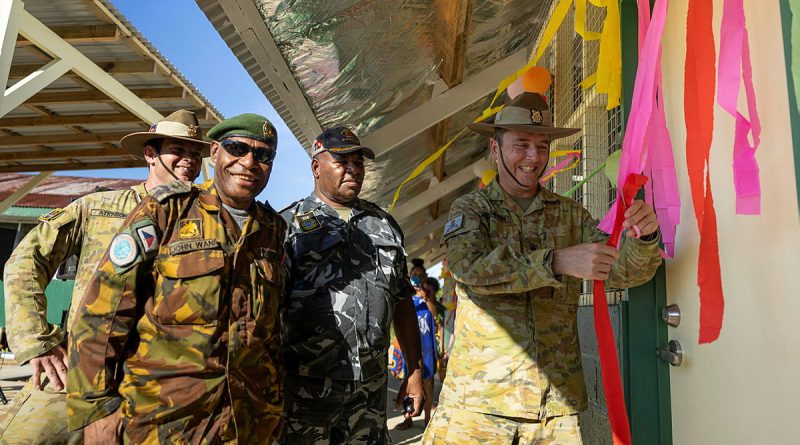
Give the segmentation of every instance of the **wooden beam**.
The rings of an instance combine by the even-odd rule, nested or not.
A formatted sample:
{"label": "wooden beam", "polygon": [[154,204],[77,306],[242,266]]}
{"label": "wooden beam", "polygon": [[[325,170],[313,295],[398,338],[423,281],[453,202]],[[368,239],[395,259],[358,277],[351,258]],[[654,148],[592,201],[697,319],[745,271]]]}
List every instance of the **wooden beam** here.
{"label": "wooden beam", "polygon": [[438,69],[439,74],[449,88],[459,84],[463,81],[468,39],[471,30],[472,14],[475,7],[475,0],[435,0],[435,14],[438,31],[434,38],[436,54],[442,61]]}
{"label": "wooden beam", "polygon": [[58,171],[104,169],[141,167],[145,167],[144,161],[139,159],[132,159],[123,161],[80,163],[76,162],[68,163],[50,164],[8,165],[0,166],[0,173],[10,173],[33,172],[46,170],[51,171]]}
{"label": "wooden beam", "polygon": [[131,114],[96,114],[94,115],[73,115],[59,116],[37,117],[24,117],[6,118],[0,119],[0,127],[6,128],[11,127],[25,127],[44,126],[85,125],[105,123],[137,123],[143,120]]}
{"label": "wooden beam", "polygon": [[441,231],[448,220],[449,214],[444,214],[420,227],[420,228],[409,231],[403,231],[406,235],[405,240],[405,246],[410,247],[424,239],[429,238],[430,234],[434,233],[434,240],[437,240],[441,235]]}
{"label": "wooden beam", "polygon": [[[114,132],[112,133],[105,133],[95,134],[91,133],[69,134],[36,135],[30,136],[12,136],[0,138],[0,147],[39,145],[55,145],[87,143],[117,142],[130,132]],[[5,160],[6,154],[0,153],[0,160]],[[56,154],[56,151],[51,152]]]}
{"label": "wooden beam", "polygon": [[[69,44],[112,42],[119,40],[120,36],[120,29],[115,25],[73,25],[69,26],[54,26],[49,28]],[[33,43],[21,35],[19,35],[16,42],[17,46],[24,46],[33,45]]]}
{"label": "wooden beam", "polygon": [[[37,93],[27,100],[26,103],[37,104],[68,103],[107,102],[116,102],[104,93],[96,91],[77,91],[47,92]],[[169,87],[165,88],[147,88],[131,89],[132,92],[143,99],[179,99],[183,98],[185,94],[185,90],[180,87]]]}
{"label": "wooden beam", "polygon": [[38,185],[53,173],[50,171],[41,171],[38,175],[33,177],[0,203],[0,215],[20,200]]}
{"label": "wooden beam", "polygon": [[416,195],[413,200],[409,200],[398,206],[392,211],[392,215],[401,223],[406,219],[416,214],[430,204],[447,195],[457,190],[466,184],[477,179],[472,170],[474,164],[481,161],[479,160],[474,163],[467,166],[463,169],[449,176],[442,182],[420,194]]}
{"label": "wooden beam", "polygon": [[106,148],[94,149],[85,149],[56,150],[52,150],[44,152],[34,151],[0,153],[0,162],[44,160],[67,159],[93,158],[98,157],[109,157],[130,156],[130,153],[120,148],[110,150]]}
{"label": "wooden beam", "polygon": [[[147,74],[156,73],[156,66],[155,62],[151,60],[145,61],[107,61],[95,62],[99,67],[110,74]],[[14,65],[10,68],[9,78],[22,78],[40,68],[44,64],[26,64],[24,65]]]}
{"label": "wooden beam", "polygon": [[[431,150],[432,153],[436,151],[448,141],[447,135],[448,137],[449,120],[438,122],[433,130],[434,134],[433,146]],[[444,168],[447,152],[444,152],[435,162],[433,168],[434,176],[437,184],[442,182],[446,176]],[[440,210],[439,200],[437,200],[429,206],[430,215],[435,219],[439,216]]]}

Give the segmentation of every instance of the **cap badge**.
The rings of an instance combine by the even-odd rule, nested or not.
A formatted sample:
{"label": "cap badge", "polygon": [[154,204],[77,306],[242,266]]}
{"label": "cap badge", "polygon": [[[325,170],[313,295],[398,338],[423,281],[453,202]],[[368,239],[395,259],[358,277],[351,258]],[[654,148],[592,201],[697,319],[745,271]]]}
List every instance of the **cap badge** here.
{"label": "cap badge", "polygon": [[541,125],[543,120],[543,118],[542,114],[540,110],[531,110],[531,119],[532,123],[539,125]]}
{"label": "cap badge", "polygon": [[269,123],[270,122],[265,122],[263,126],[263,131],[264,137],[268,138],[272,138],[274,137],[274,133]]}
{"label": "cap badge", "polygon": [[188,125],[187,132],[187,136],[193,138],[197,137],[199,133],[199,127],[195,125]]}
{"label": "cap badge", "polygon": [[346,128],[342,130],[341,134],[344,139],[349,139],[354,141],[358,141],[358,139],[356,135],[349,129]]}

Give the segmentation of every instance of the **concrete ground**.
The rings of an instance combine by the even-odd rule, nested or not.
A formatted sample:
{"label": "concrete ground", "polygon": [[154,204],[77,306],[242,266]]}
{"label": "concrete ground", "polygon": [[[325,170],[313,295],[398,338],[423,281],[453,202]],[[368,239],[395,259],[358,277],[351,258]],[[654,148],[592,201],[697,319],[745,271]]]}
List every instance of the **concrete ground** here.
{"label": "concrete ground", "polygon": [[[403,421],[402,413],[394,408],[394,403],[401,382],[390,375],[389,380],[387,415],[387,422],[391,438],[394,445],[405,445],[420,444],[424,430],[422,415],[415,418],[412,427],[403,431],[394,428]],[[0,388],[10,402],[31,375],[30,365],[18,366],[15,362],[7,360],[0,360]],[[441,382],[436,378],[434,384],[434,404],[437,400],[441,386]],[[4,411],[6,405],[0,403],[0,414]]]}

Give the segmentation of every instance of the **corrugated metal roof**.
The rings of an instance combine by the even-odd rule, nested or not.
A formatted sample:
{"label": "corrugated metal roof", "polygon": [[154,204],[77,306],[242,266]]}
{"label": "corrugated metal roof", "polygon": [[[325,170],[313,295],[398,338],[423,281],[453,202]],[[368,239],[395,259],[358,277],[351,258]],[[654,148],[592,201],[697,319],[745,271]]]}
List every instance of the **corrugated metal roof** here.
{"label": "corrugated metal roof", "polygon": [[[147,129],[150,124],[131,114],[121,105],[106,97],[90,84],[72,72],[69,72],[0,119],[0,172],[27,172],[31,171],[97,169],[141,166],[144,161],[121,150],[117,142],[123,134]],[[165,57],[158,52],[108,0],[25,0],[24,9],[68,42],[164,116],[177,109],[188,109],[196,112],[205,130],[222,119],[221,114]],[[13,56],[9,86],[50,61],[48,54],[25,41],[18,40]],[[99,139],[90,135],[101,135]],[[68,155],[59,152],[70,151]]]}
{"label": "corrugated metal roof", "polygon": [[[94,178],[67,176],[50,176],[14,205],[16,207],[51,208],[59,208],[67,205],[75,199],[100,189],[121,190],[141,183],[141,180],[118,179],[112,178]],[[6,173],[0,173],[0,202],[12,194],[30,180],[33,176],[24,174]]]}

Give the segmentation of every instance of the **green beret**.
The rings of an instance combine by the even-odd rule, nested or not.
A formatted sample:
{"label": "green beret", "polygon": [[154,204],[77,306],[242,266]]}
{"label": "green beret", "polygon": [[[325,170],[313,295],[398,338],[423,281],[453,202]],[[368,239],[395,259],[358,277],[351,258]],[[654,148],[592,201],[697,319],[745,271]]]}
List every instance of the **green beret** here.
{"label": "green beret", "polygon": [[250,113],[245,113],[224,120],[210,129],[207,134],[210,139],[217,141],[227,138],[236,137],[243,137],[261,141],[268,144],[273,147],[277,147],[277,132],[274,126],[266,117]]}

